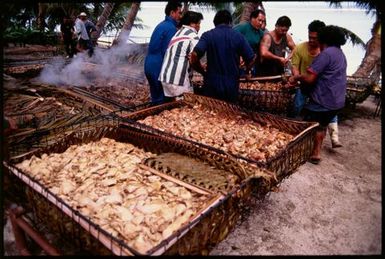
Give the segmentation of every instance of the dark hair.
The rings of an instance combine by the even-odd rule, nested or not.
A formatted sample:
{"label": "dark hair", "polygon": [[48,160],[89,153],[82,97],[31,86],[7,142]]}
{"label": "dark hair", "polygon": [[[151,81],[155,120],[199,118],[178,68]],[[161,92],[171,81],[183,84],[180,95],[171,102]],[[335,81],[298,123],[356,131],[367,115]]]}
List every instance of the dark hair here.
{"label": "dark hair", "polygon": [[251,12],[250,16],[250,20],[253,18],[257,18],[260,13],[263,13],[261,14],[265,15],[265,12],[263,10],[257,9],[258,10],[253,10],[255,11]]}
{"label": "dark hair", "polygon": [[182,4],[180,2],[174,1],[168,1],[168,2],[165,8],[165,12],[166,16],[169,16],[171,12],[172,11],[176,11],[177,9],[182,7]]}
{"label": "dark hair", "polygon": [[213,21],[215,26],[219,25],[220,24],[224,24],[228,25],[232,24],[232,17],[229,11],[225,10],[221,10],[216,13],[216,14]]}
{"label": "dark hair", "polygon": [[180,21],[180,24],[183,25],[188,25],[192,23],[198,23],[203,19],[203,15],[201,13],[192,11],[187,11],[183,16]]}
{"label": "dark hair", "polygon": [[346,36],[342,29],[340,27],[332,25],[328,25],[320,29],[319,33],[318,34],[318,39],[321,44],[325,44],[328,46],[332,46],[339,47],[345,44],[346,42]]}
{"label": "dark hair", "polygon": [[278,18],[276,24],[274,25],[278,26],[289,27],[291,26],[291,21],[289,17],[285,16],[282,16]]}
{"label": "dark hair", "polygon": [[325,23],[319,20],[313,20],[308,26],[308,31],[311,32],[315,32],[319,33],[320,29],[326,26]]}

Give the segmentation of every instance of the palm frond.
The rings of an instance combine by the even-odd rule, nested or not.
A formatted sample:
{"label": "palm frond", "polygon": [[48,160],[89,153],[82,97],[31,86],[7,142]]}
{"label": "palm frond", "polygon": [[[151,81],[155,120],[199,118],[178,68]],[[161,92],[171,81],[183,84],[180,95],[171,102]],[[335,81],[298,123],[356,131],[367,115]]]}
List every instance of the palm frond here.
{"label": "palm frond", "polygon": [[351,31],[345,28],[337,26],[344,32],[346,38],[351,42],[353,46],[357,45],[361,46],[364,50],[366,48],[366,44],[364,42],[361,38]]}
{"label": "palm frond", "polygon": [[[366,14],[371,14],[372,16],[376,15],[377,17],[377,19],[381,19],[381,9],[382,11],[384,7],[384,3],[381,1],[366,0],[362,1],[354,1],[353,3],[359,8],[364,9],[366,10]],[[342,6],[341,1],[333,0],[329,3],[329,7],[342,8]]]}

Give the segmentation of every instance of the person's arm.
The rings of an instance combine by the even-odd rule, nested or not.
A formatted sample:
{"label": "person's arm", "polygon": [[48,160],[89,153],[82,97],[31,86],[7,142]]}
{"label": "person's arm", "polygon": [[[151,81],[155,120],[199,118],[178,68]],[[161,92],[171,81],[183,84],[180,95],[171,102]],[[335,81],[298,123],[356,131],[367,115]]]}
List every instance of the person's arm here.
{"label": "person's arm", "polygon": [[260,44],[260,53],[262,60],[265,59],[270,59],[279,61],[282,65],[284,65],[286,60],[285,59],[284,57],[277,56],[270,52],[269,49],[271,46],[271,41],[272,39],[270,34],[269,33],[265,33],[263,37]]}
{"label": "person's arm", "polygon": [[288,60],[290,60],[292,58],[295,47],[296,46],[294,41],[293,40],[293,39],[290,34],[287,34],[287,42],[288,46],[291,51],[291,53],[285,58]]}
{"label": "person's arm", "polygon": [[197,52],[193,51],[190,55],[190,60],[189,60],[191,65],[194,70],[203,75],[206,73],[206,68],[200,61],[200,56],[199,58]]}
{"label": "person's arm", "polygon": [[293,49],[292,56],[292,66],[291,71],[293,76],[301,74],[300,73],[299,69],[300,61],[301,60],[298,48],[297,47]]}
{"label": "person's arm", "polygon": [[300,81],[298,82],[304,83],[308,85],[314,85],[317,79],[317,73],[310,68],[308,68],[306,74],[301,74],[295,75],[291,77],[290,76],[289,82],[295,82]]}

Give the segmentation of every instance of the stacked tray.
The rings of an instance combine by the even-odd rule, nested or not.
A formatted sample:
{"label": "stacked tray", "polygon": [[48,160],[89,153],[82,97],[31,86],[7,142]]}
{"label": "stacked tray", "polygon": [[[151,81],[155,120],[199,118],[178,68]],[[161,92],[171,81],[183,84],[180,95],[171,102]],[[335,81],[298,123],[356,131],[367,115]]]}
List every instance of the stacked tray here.
{"label": "stacked tray", "polygon": [[373,89],[375,84],[370,78],[362,77],[356,77],[348,76],[347,79],[346,99],[346,103],[349,104],[355,105],[357,103],[361,103],[366,100],[369,95],[373,93]]}
{"label": "stacked tray", "polygon": [[262,111],[271,113],[276,114],[286,115],[290,108],[292,107],[294,99],[294,93],[293,88],[287,89],[285,86],[286,83],[281,76],[273,76],[269,77],[263,77],[247,79],[244,78],[240,79],[239,92],[239,105],[248,109],[252,111]]}
{"label": "stacked tray", "polygon": [[24,146],[24,151],[28,151],[31,147],[27,139],[33,138],[35,132],[50,130],[57,127],[72,125],[103,114],[107,114],[117,109],[87,97],[78,95],[64,88],[41,84],[29,84],[16,87],[7,85],[4,89],[4,116],[17,123],[17,129],[12,131],[11,135],[7,136],[7,143],[10,147],[15,146],[19,147]]}
{"label": "stacked tray", "polygon": [[245,111],[241,107],[218,100],[192,94],[184,94],[184,99],[152,107],[131,113],[126,117],[127,122],[140,129],[156,135],[169,136],[184,140],[204,148],[235,159],[264,167],[277,174],[277,178],[284,178],[294,171],[309,158],[313,147],[313,139],[318,123],[297,121],[292,120],[266,113]]}
{"label": "stacked tray", "polygon": [[[60,234],[64,240],[69,240],[76,245],[81,253],[129,255],[190,254],[207,254],[212,247],[225,238],[240,216],[240,208],[249,198],[252,191],[264,195],[275,182],[274,174],[266,170],[250,165],[242,165],[233,159],[174,138],[150,135],[129,125],[106,123],[102,126],[80,128],[68,134],[58,135],[57,140],[53,145],[42,146],[31,153],[12,158],[3,164],[9,169],[9,175],[25,186],[27,199],[25,203],[32,207],[35,218],[41,221],[54,233]],[[198,177],[203,169],[214,175],[212,185]],[[192,166],[180,165],[174,166],[170,161],[181,157]],[[180,214],[175,213],[174,205],[179,208]]]}

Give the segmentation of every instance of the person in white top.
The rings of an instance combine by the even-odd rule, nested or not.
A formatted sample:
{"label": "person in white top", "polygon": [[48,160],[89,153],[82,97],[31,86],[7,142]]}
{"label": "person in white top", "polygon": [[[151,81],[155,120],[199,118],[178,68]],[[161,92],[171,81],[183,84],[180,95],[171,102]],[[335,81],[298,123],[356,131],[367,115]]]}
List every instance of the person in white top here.
{"label": "person in white top", "polygon": [[78,34],[78,44],[77,48],[79,52],[81,52],[85,50],[90,50],[88,54],[91,56],[93,51],[91,44],[90,38],[89,37],[85,26],[85,22],[87,19],[87,14],[83,12],[81,13],[80,13],[75,22],[75,32],[77,36]]}
{"label": "person in white top", "polygon": [[162,82],[165,97],[165,101],[170,101],[186,92],[192,92],[193,90],[190,81],[192,74],[192,69],[189,60],[190,54],[199,40],[198,32],[199,32],[201,20],[203,19],[203,15],[200,13],[192,11],[187,11],[183,16],[180,22],[182,26],[176,33],[171,40],[166,51],[162,65],[161,71],[158,80]]}

